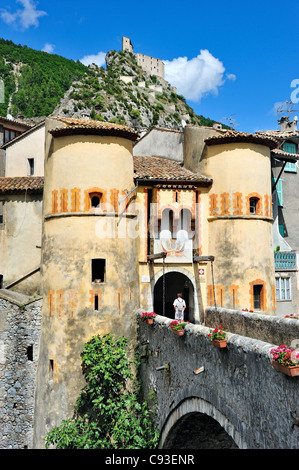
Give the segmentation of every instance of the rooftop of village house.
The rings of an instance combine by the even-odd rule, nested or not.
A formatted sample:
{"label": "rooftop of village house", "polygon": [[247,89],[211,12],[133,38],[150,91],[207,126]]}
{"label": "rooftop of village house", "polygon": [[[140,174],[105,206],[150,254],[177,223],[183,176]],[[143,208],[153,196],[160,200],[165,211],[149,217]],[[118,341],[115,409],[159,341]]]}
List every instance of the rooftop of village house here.
{"label": "rooftop of village house", "polygon": [[245,142],[249,143],[265,145],[272,149],[277,148],[277,141],[271,136],[260,134],[256,134],[236,131],[234,130],[229,130],[221,135],[213,136],[206,138],[205,141],[206,145],[219,145],[225,143],[240,143]]}
{"label": "rooftop of village house", "polygon": [[199,183],[206,184],[212,184],[212,178],[202,175],[196,174],[186,168],[182,167],[181,163],[163,157],[133,156],[134,166],[134,175],[135,179],[139,180],[154,181],[191,183],[194,185]]}
{"label": "rooftop of village house", "polygon": [[57,137],[67,135],[81,134],[106,135],[110,135],[121,136],[129,139],[134,141],[138,138],[139,134],[138,132],[128,126],[115,123],[100,121],[89,119],[80,119],[59,117],[51,116],[52,119],[64,124],[66,126],[62,127],[60,126],[49,131],[52,136]]}

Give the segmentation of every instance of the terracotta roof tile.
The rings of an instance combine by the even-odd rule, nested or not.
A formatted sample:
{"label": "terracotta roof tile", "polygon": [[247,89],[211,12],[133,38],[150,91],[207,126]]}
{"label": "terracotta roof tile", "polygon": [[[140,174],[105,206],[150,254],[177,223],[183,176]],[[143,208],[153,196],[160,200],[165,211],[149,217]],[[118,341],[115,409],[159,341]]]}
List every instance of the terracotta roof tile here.
{"label": "terracotta roof tile", "polygon": [[254,143],[268,146],[271,149],[277,147],[277,141],[271,136],[267,136],[260,134],[255,134],[243,132],[233,131],[235,130],[230,130],[222,135],[213,136],[204,140],[207,145],[218,145],[223,143],[240,142],[240,143],[245,142]]}
{"label": "terracotta roof tile", "polygon": [[133,157],[134,163],[135,179],[141,180],[161,182],[181,182],[194,184],[199,183],[211,184],[213,179],[202,175],[198,175],[185,168],[182,167],[181,164],[175,161],[160,157],[135,156]]}
{"label": "terracotta roof tile", "polygon": [[281,139],[285,139],[287,138],[294,137],[299,138],[299,131],[286,131],[282,132],[279,130],[268,130],[266,131],[260,131],[256,132],[257,135],[261,135],[268,136]]}
{"label": "terracotta roof tile", "polygon": [[26,191],[24,190],[33,191],[43,191],[44,177],[0,177],[0,193],[20,191]]}
{"label": "terracotta roof tile", "polygon": [[134,141],[139,137],[139,133],[128,126],[119,124],[100,121],[88,119],[81,119],[69,118],[57,117],[53,116],[51,118],[63,123],[66,127],[58,127],[49,131],[52,135],[56,137],[64,135],[79,134],[111,135],[123,136],[124,137]]}
{"label": "terracotta roof tile", "polygon": [[278,149],[275,149],[271,150],[271,155],[273,155],[275,157],[289,158],[295,160],[299,160],[299,155],[295,154],[292,154],[277,148]]}
{"label": "terracotta roof tile", "polygon": [[28,129],[33,126],[31,124],[20,121],[13,119],[9,119],[2,116],[0,116],[0,123],[5,124],[3,125],[10,124],[14,124],[23,127],[25,131],[25,129]]}

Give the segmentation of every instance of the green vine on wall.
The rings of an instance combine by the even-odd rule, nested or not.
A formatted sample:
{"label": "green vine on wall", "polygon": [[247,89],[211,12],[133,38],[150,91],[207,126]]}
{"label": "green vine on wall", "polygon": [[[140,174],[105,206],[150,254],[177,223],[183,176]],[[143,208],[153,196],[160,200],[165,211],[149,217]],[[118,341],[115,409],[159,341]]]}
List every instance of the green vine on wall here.
{"label": "green vine on wall", "polygon": [[114,336],[109,334],[102,337],[98,335],[85,344],[81,355],[83,373],[87,384],[82,390],[76,402],[73,419],[63,421],[61,425],[52,429],[45,438],[46,449],[53,445],[58,449],[152,449],[158,446],[159,434],[155,429],[146,403],[139,400],[139,385],[133,377],[132,364],[128,358],[128,350],[129,340],[121,336]]}

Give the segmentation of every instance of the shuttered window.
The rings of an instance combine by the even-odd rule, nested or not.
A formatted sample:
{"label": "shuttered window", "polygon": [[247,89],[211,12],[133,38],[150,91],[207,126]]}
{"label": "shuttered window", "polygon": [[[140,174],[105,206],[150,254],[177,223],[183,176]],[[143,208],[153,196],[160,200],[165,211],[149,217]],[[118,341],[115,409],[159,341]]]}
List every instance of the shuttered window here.
{"label": "shuttered window", "polygon": [[[283,145],[283,150],[288,153],[292,154],[296,154],[296,144],[292,142],[285,142]],[[285,166],[284,171],[292,172],[296,172],[296,163],[287,162]]]}

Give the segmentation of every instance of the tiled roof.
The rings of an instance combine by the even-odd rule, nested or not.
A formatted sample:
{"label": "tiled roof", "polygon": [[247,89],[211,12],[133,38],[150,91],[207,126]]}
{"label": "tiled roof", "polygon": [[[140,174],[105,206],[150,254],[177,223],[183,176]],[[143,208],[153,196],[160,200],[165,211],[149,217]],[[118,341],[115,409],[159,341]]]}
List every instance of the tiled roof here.
{"label": "tiled roof", "polygon": [[121,136],[129,139],[135,141],[138,137],[138,132],[127,126],[109,122],[99,121],[88,119],[80,119],[70,118],[56,117],[50,117],[66,125],[63,127],[58,127],[49,131],[54,137],[77,134],[110,135]]}
{"label": "tiled roof", "polygon": [[294,137],[299,138],[299,131],[296,132],[292,131],[288,131],[282,132],[279,130],[269,130],[265,131],[260,131],[256,132],[256,134],[261,135],[268,136],[276,138],[283,139]]}
{"label": "tiled roof", "polygon": [[277,157],[288,158],[297,160],[299,159],[299,155],[295,154],[292,154],[284,151],[280,149],[276,148],[276,149],[271,150],[271,155],[275,156],[273,157]]}
{"label": "tiled roof", "polygon": [[207,145],[219,145],[223,143],[229,143],[236,142],[240,143],[245,142],[254,143],[268,146],[271,150],[272,149],[277,147],[277,141],[273,137],[260,134],[254,134],[250,133],[240,132],[230,130],[222,135],[213,136],[204,140]]}
{"label": "tiled roof", "polygon": [[8,192],[23,191],[27,190],[30,191],[43,191],[44,177],[35,177],[31,176],[29,177],[0,177],[0,193]]}
{"label": "tiled roof", "polygon": [[29,129],[31,126],[32,125],[24,122],[18,121],[14,119],[10,119],[0,116],[0,123],[1,123],[5,126],[7,124],[14,124],[18,126],[22,126],[24,129]]}
{"label": "tiled roof", "polygon": [[178,182],[196,184],[200,183],[203,184],[211,184],[213,179],[202,175],[198,175],[187,169],[182,167],[181,164],[175,161],[160,157],[133,156],[134,164],[135,179],[140,180],[160,182]]}

